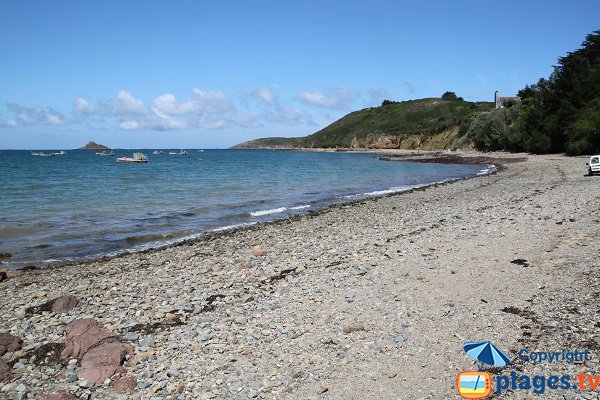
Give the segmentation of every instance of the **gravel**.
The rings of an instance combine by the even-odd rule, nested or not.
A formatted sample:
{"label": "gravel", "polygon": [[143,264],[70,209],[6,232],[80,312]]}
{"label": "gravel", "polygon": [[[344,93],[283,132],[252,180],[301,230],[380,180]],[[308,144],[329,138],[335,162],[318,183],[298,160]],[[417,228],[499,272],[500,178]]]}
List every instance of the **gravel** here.
{"label": "gravel", "polygon": [[[593,361],[577,365],[518,363],[503,371],[545,375],[586,372],[598,374],[598,309],[599,269],[600,177],[585,177],[584,159],[555,156],[530,156],[526,162],[511,164],[499,173],[382,198],[362,201],[172,247],[49,270],[23,272],[0,283],[0,332],[10,333],[24,340],[24,348],[1,356],[15,369],[26,371],[11,382],[0,384],[0,397],[65,390],[83,398],[106,399],[133,397],[116,393],[110,387],[77,380],[74,364],[63,365],[33,354],[41,344],[64,343],[63,326],[79,318],[95,318],[134,347],[134,354],[124,363],[128,374],[137,378],[139,399],[394,399],[403,398],[426,399],[454,398],[456,373],[476,365],[461,349],[465,341],[491,340],[513,357],[523,347],[549,351],[583,347],[595,351]],[[68,293],[81,301],[74,309],[61,313],[25,314],[26,310]],[[494,398],[526,399],[529,392],[515,391]],[[544,398],[563,398],[561,391],[547,392]]]}

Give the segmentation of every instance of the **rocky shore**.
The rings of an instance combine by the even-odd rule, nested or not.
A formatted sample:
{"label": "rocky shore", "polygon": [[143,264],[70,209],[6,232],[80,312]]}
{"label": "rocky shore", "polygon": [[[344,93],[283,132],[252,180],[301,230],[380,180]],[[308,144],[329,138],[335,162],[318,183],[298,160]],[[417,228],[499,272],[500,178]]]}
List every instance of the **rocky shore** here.
{"label": "rocky shore", "polygon": [[[585,160],[558,156],[528,156],[526,161],[511,164],[495,174],[347,205],[173,247],[60,268],[11,274],[0,285],[0,399],[93,399],[456,399],[456,372],[474,368],[476,363],[462,352],[463,342],[491,340],[514,359],[510,366],[493,373],[538,375],[599,374],[599,273],[600,177],[585,177]],[[537,364],[516,359],[521,348],[541,351],[590,350],[593,360],[575,363]],[[534,391],[518,390],[494,396],[499,399],[531,399]],[[548,390],[538,398],[568,398],[562,390]],[[598,398],[598,391],[577,392],[577,398]]]}

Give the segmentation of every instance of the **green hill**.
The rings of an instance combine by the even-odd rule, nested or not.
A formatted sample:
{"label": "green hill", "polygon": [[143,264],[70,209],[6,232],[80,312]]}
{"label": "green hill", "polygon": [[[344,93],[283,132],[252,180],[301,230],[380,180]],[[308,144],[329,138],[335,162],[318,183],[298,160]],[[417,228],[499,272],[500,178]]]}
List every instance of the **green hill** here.
{"label": "green hill", "polygon": [[241,143],[236,145],[231,148],[236,149],[261,148],[275,148],[279,149],[288,148],[293,148],[297,146],[300,138],[271,137],[269,138],[265,138],[257,139]]}
{"label": "green hill", "polygon": [[385,102],[382,106],[369,108],[350,113],[321,130],[304,138],[266,138],[244,143],[234,148],[281,147],[282,142],[287,147],[323,148],[395,148],[418,149],[436,149],[451,148],[467,143],[466,135],[469,124],[479,112],[493,110],[494,104],[490,102],[467,102],[459,100],[445,101],[438,98],[423,99],[399,102]]}

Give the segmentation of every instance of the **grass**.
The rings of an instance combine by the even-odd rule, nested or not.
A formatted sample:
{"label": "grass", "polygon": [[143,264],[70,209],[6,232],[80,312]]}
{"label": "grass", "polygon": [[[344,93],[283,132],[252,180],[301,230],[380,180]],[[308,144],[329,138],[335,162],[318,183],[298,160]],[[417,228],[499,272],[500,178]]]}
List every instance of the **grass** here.
{"label": "grass", "polygon": [[466,129],[474,116],[483,111],[488,111],[494,109],[494,103],[487,102],[443,101],[437,97],[393,103],[382,106],[368,108],[350,113],[319,131],[303,138],[294,138],[276,137],[259,139],[234,146],[238,148],[275,147],[341,148],[360,147],[378,147],[377,140],[388,138],[393,147],[412,149],[438,149],[451,148],[464,144]]}

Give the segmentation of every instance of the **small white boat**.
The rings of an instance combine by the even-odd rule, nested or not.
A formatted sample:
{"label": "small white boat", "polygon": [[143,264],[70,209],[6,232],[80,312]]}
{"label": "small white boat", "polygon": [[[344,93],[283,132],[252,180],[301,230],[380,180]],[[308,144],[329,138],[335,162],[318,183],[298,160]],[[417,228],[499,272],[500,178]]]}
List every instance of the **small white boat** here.
{"label": "small white boat", "polygon": [[105,150],[101,152],[97,152],[96,155],[105,156],[114,156],[114,152],[110,151],[111,152],[108,152]]}
{"label": "small white boat", "polygon": [[187,150],[180,150],[179,156],[180,155],[185,156],[183,155],[188,155],[188,154]]}
{"label": "small white boat", "polygon": [[33,156],[46,157],[59,156],[68,154],[64,151],[59,151],[61,152],[43,153],[45,152],[32,152],[31,155]]}
{"label": "small white boat", "polygon": [[166,154],[165,153],[165,152],[161,150],[159,151],[160,150],[156,150],[151,154],[156,155]]}
{"label": "small white boat", "polygon": [[169,155],[178,155],[183,156],[188,155],[188,152],[185,150],[180,150],[180,152],[171,151],[170,150]]}
{"label": "small white boat", "polygon": [[134,152],[133,157],[123,157],[117,158],[117,162],[136,163],[147,163],[148,161],[148,157],[142,153],[135,153]]}

